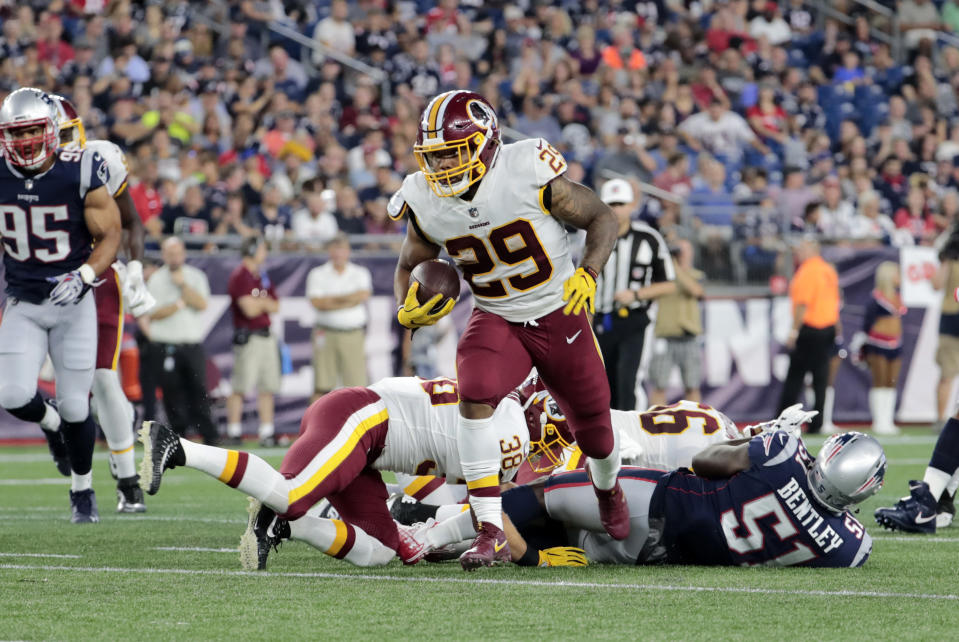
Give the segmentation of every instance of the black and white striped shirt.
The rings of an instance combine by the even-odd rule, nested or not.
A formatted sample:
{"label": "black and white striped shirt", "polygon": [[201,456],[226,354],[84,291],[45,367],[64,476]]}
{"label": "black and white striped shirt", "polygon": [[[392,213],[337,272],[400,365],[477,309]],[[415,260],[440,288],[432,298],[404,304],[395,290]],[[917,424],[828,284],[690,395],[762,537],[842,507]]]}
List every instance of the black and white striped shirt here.
{"label": "black and white striped shirt", "polygon": [[[668,247],[662,236],[652,227],[642,221],[633,221],[627,233],[619,237],[604,268],[597,279],[597,289],[595,305],[597,314],[606,314],[616,312],[617,306],[614,297],[615,293],[624,289],[637,290],[652,283],[675,280],[675,273]],[[629,309],[648,309],[653,300],[641,300],[628,304]]]}

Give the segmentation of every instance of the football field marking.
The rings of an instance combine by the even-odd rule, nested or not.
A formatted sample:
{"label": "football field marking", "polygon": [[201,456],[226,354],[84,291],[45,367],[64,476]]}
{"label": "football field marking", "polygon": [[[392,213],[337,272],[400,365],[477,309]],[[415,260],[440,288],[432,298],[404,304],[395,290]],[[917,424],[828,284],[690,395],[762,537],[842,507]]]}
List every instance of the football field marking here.
{"label": "football field marking", "polygon": [[10,557],[49,558],[59,558],[78,559],[83,556],[72,554],[38,553],[16,553],[0,552],[0,557]]}
{"label": "football field marking", "polygon": [[70,571],[76,572],[163,575],[202,575],[268,578],[278,577],[348,581],[398,582],[450,584],[521,586],[548,588],[604,589],[706,593],[731,593],[820,597],[865,597],[943,601],[959,601],[959,595],[875,591],[774,589],[747,587],[692,586],[626,583],[612,583],[479,578],[427,577],[405,577],[390,575],[358,575],[342,573],[326,573],[235,571],[221,570],[96,567],[11,564],[0,564],[0,570]]}
{"label": "football field marking", "polygon": [[168,547],[153,547],[153,550],[162,551],[187,552],[200,552],[223,553],[231,553],[236,554],[238,551],[237,547],[229,548],[192,547],[175,547],[172,546]]}

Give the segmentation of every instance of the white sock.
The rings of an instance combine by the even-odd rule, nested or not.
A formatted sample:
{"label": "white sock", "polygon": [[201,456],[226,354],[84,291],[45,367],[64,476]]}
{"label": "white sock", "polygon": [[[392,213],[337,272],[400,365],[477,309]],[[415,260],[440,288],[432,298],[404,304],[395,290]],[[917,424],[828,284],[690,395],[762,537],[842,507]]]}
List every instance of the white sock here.
{"label": "white sock", "polygon": [[946,491],[948,492],[950,496],[955,496],[957,489],[959,489],[959,469],[953,475],[946,487]]}
{"label": "white sock", "polygon": [[274,423],[264,423],[259,426],[258,431],[258,435],[260,439],[268,438],[274,435]]}
{"label": "white sock", "polygon": [[53,407],[48,404],[45,404],[45,412],[44,416],[39,422],[42,429],[51,432],[55,432],[59,431],[61,420],[58,412]]}
{"label": "white sock", "polygon": [[186,465],[216,478],[228,485],[256,498],[277,512],[282,513],[288,509],[288,480],[258,456],[246,452],[226,449],[197,443],[181,438],[180,442],[185,452]]}
{"label": "white sock", "polygon": [[426,539],[432,546],[436,548],[466,540],[473,539],[477,533],[473,526],[472,516],[468,510],[441,521],[426,532]]}
{"label": "white sock", "polygon": [[588,458],[589,474],[593,484],[597,488],[603,490],[610,490],[616,485],[618,472],[619,472],[621,463],[619,449],[619,442],[618,431],[613,430],[614,445],[612,451],[607,457],[600,459]]}
{"label": "white sock", "polygon": [[[388,563],[395,557],[395,552],[359,528],[342,521],[317,517],[307,514],[302,517],[290,522],[291,537],[307,543],[328,555],[342,559],[361,567],[380,566]],[[353,541],[351,547],[349,543],[351,533]]]}
{"label": "white sock", "polygon": [[227,423],[227,436],[231,438],[236,438],[242,436],[242,424],[237,422],[238,423]]}
{"label": "white sock", "polygon": [[832,386],[827,386],[825,393],[823,419],[823,425],[833,425],[833,414],[835,398],[835,388]]}
{"label": "white sock", "polygon": [[951,475],[943,471],[928,466],[922,480],[929,485],[930,491],[933,497],[938,501],[943,491],[950,482]]}
{"label": "white sock", "polygon": [[438,507],[435,517],[436,521],[442,521],[463,513],[469,514],[470,504],[445,504]]}
{"label": "white sock", "polygon": [[77,492],[92,488],[92,471],[82,475],[74,472],[71,473],[71,491]]}
{"label": "white sock", "polygon": [[873,430],[876,430],[876,427],[881,424],[882,418],[882,402],[880,388],[870,388],[868,394],[868,402]]}
{"label": "white sock", "polygon": [[481,419],[469,419],[459,416],[457,438],[463,473],[470,495],[470,502],[478,522],[488,522],[503,529],[501,501],[499,494],[500,447],[496,440],[492,417]]}
{"label": "white sock", "polygon": [[883,392],[887,425],[894,429],[896,428],[895,420],[896,402],[896,389],[892,387],[882,388]]}
{"label": "white sock", "polygon": [[127,448],[120,451],[111,450],[110,454],[117,477],[121,479],[135,476],[137,474],[136,469],[134,446],[132,444]]}

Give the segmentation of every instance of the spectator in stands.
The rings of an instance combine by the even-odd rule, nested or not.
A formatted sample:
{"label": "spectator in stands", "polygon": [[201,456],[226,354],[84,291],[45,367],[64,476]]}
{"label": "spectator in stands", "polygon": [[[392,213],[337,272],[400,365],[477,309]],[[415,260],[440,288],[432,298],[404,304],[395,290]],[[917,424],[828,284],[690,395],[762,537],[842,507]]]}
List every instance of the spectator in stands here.
{"label": "spectator in stands", "polygon": [[822,424],[826,388],[828,383],[829,366],[836,335],[836,326],[839,321],[840,296],[837,271],[821,258],[818,241],[807,236],[797,246],[795,252],[799,265],[789,288],[793,311],[791,328],[786,339],[785,346],[790,352],[790,362],[779,403],[780,411],[797,402],[807,371],[812,373],[817,415],[809,424],[809,432],[818,433]]}
{"label": "spectator in stands", "polygon": [[368,317],[366,302],[372,294],[372,279],[368,268],[350,262],[350,243],[347,235],[339,234],[328,244],[329,261],[311,270],[307,277],[306,294],[316,311],[313,336],[314,399],[341,386],[348,387],[366,385],[367,378],[365,351],[365,336]]}
{"label": "spectator in stands", "polygon": [[293,235],[296,240],[309,246],[318,248],[324,246],[334,238],[338,232],[337,222],[333,213],[336,208],[336,197],[333,189],[322,189],[322,184],[314,180],[307,183],[304,187],[304,207],[293,213],[292,224]]}
{"label": "spectator in stands", "polygon": [[[330,6],[330,14],[316,25],[313,34],[313,39],[332,50],[347,56],[353,56],[356,45],[356,35],[354,27],[349,19],[349,6],[346,0],[334,0]],[[321,49],[313,51],[313,61],[316,66],[321,65],[325,57]]]}
{"label": "spectator in stands", "polygon": [[231,380],[232,392],[227,401],[227,438],[237,445],[242,437],[242,420],[244,397],[256,389],[259,424],[258,435],[260,445],[266,447],[275,446],[274,409],[275,395],[280,389],[281,373],[277,338],[271,331],[271,315],[279,310],[278,296],[264,267],[268,252],[266,240],[261,236],[253,236],[244,240],[241,246],[241,262],[230,275],[227,287],[231,302],[234,366]]}
{"label": "spectator in stands", "polygon": [[780,15],[778,3],[774,1],[765,2],[762,13],[753,18],[749,24],[749,35],[755,39],[765,38],[770,44],[777,46],[789,42],[792,38],[792,31],[790,25]]}
{"label": "spectator in stands", "polygon": [[746,112],[749,124],[766,145],[778,148],[785,144],[787,138],[786,131],[787,126],[785,109],[775,103],[775,88],[766,82],[760,86],[757,103],[751,107]]}
{"label": "spectator in stands", "polygon": [[147,283],[148,289],[156,300],[156,306],[149,314],[148,338],[153,344],[151,351],[156,354],[155,365],[161,368],[159,376],[167,419],[172,429],[181,436],[196,430],[207,445],[214,445],[220,440],[211,417],[209,400],[207,393],[206,358],[203,343],[204,326],[201,317],[209,302],[210,292],[207,277],[201,270],[186,264],[186,252],[184,242],[178,237],[168,237],[161,247],[163,265],[152,274]]}
{"label": "spectator in stands", "polygon": [[630,176],[637,177],[641,180],[650,180],[651,172],[655,167],[655,162],[638,142],[637,138],[627,127],[620,127],[610,146],[594,165],[593,174],[598,180],[605,180],[618,176]]}
{"label": "spectator in stands", "polygon": [[247,222],[247,211],[246,202],[242,192],[234,191],[227,194],[226,206],[221,217],[213,231],[214,234],[223,235],[239,235],[245,238],[255,236],[258,232],[256,228],[250,226]]}
{"label": "spectator in stands", "polygon": [[834,239],[849,239],[852,234],[853,221],[855,214],[853,205],[847,201],[843,200],[840,179],[834,175],[830,175],[822,182],[823,200],[819,209],[825,236]]}
{"label": "spectator in stands", "polygon": [[169,201],[165,202],[161,216],[163,223],[163,230],[165,234],[178,234],[182,233],[197,234],[206,234],[212,221],[204,200],[201,187],[197,184],[191,184],[185,189],[181,202],[177,203]]}
{"label": "spectator in stands", "polygon": [[893,221],[898,229],[906,230],[916,244],[930,244],[936,234],[936,226],[927,206],[926,198],[921,188],[917,186],[909,189],[906,197],[904,206],[895,213]]}
{"label": "spectator in stands", "polygon": [[780,214],[780,228],[786,230],[797,221],[803,221],[807,205],[816,200],[818,195],[815,189],[807,185],[805,175],[802,169],[795,167],[787,167],[784,171],[784,179],[782,188],[776,202],[776,207]]}
{"label": "spectator in stands", "polygon": [[693,246],[687,241],[681,240],[670,251],[676,278],[676,290],[659,298],[654,335],[656,339],[649,368],[649,376],[652,387],[649,398],[650,405],[665,404],[667,387],[674,367],[679,368],[684,390],[682,398],[694,401],[700,401],[700,387],[702,379],[702,350],[699,339],[703,331],[699,301],[705,296],[702,284],[706,274],[693,267]]}
{"label": "spectator in stands", "polygon": [[897,14],[906,47],[910,49],[916,49],[922,40],[927,40],[934,44],[937,36],[935,32],[943,28],[935,5],[929,0],[903,0],[899,3]]}
{"label": "spectator in stands", "polygon": [[684,198],[689,195],[692,188],[691,180],[688,174],[689,161],[687,155],[681,152],[674,152],[669,156],[667,167],[659,174],[655,178],[653,184],[658,188],[671,193],[680,198]]}
{"label": "spectator in stands", "polygon": [[753,131],[742,117],[724,107],[721,101],[713,99],[707,111],[694,114],[681,123],[678,130],[688,145],[697,151],[704,150],[735,165],[741,161],[746,143],[763,154],[770,154],[770,149],[758,139]]}
{"label": "spectator in stands", "polygon": [[895,226],[891,219],[880,212],[880,198],[877,192],[870,190],[860,194],[858,211],[853,220],[850,236],[853,240],[889,243]]}

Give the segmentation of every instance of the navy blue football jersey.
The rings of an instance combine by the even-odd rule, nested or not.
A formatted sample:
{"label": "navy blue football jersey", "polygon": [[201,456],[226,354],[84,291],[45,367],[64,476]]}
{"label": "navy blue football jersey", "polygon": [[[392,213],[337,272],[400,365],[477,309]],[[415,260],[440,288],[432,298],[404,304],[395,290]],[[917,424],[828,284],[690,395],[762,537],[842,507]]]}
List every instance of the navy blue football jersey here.
{"label": "navy blue football jersey", "polygon": [[47,279],[79,268],[91,254],[93,240],[84,218],[84,201],[88,192],[105,184],[109,178],[109,169],[98,153],[86,151],[60,150],[58,159],[47,173],[31,176],[21,173],[4,159],[0,161],[0,234],[4,248],[4,263],[7,295],[27,302],[38,303],[47,298],[54,284]]}
{"label": "navy blue football jersey", "polygon": [[807,483],[807,471],[812,462],[800,439],[780,431],[754,437],[748,444],[751,468],[727,479],[711,480],[696,476],[686,468],[673,471],[661,480],[652,501],[651,514],[664,517],[663,543],[667,550],[667,562],[713,565],[746,565],[848,567],[863,565],[871,551],[873,540],[849,511],[837,516],[814,499]]}

